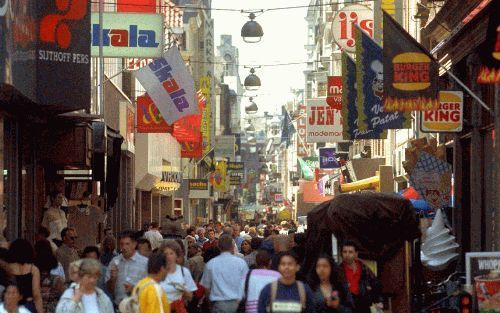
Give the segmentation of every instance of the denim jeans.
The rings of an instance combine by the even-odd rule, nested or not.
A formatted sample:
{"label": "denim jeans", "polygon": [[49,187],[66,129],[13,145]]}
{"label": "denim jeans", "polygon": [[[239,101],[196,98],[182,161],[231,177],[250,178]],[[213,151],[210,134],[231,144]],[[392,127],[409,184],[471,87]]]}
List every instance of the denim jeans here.
{"label": "denim jeans", "polygon": [[239,301],[235,300],[230,300],[226,301],[218,301],[212,302],[211,309],[211,313],[235,313],[238,307],[238,305]]}

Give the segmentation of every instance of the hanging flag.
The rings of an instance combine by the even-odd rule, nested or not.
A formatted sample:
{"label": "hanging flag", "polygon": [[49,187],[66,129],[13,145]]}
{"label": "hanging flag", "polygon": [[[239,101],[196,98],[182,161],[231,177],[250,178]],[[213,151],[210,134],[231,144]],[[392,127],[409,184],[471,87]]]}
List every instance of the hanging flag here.
{"label": "hanging flag", "polygon": [[215,167],[215,171],[213,175],[212,186],[213,184],[214,191],[220,192],[224,192],[227,191],[228,184],[227,181],[228,180],[227,173],[227,162],[225,161],[218,161]]}
{"label": "hanging flag", "polygon": [[196,93],[193,79],[184,62],[177,47],[175,46],[168,50],[163,58],[156,59],[148,65],[136,71],[135,75],[150,96],[168,124],[172,124],[184,116],[196,114],[199,112],[196,98]]}
{"label": "hanging flag", "polygon": [[281,144],[286,143],[286,147],[289,147],[291,144],[291,137],[296,133],[295,128],[287,110],[286,110],[285,106],[282,106],[282,117],[283,115],[281,129],[282,129],[281,138]]}
{"label": "hanging flag", "polygon": [[137,114],[137,133],[173,133],[173,127],[167,124],[163,118],[161,114],[151,99],[148,95],[144,95],[137,97],[137,106],[136,110]]}
{"label": "hanging flag", "polygon": [[241,156],[241,134],[235,134],[235,156]]}
{"label": "hanging flag", "polygon": [[381,132],[385,129],[398,129],[411,127],[411,118],[406,118],[404,114],[399,112],[386,112],[383,106],[384,85],[383,74],[383,49],[378,45],[365,33],[360,28],[356,27],[356,60],[357,88],[357,96],[356,100],[358,116],[358,127],[363,130],[372,129]]}
{"label": "hanging flag", "polygon": [[347,140],[364,139],[383,139],[387,138],[387,132],[385,131],[369,129],[361,130],[358,125],[358,116],[356,102],[357,95],[356,84],[356,64],[347,53],[342,52],[341,58],[342,58],[342,105],[343,135],[343,139]]}
{"label": "hanging flag", "polygon": [[438,84],[439,77],[438,72],[438,65],[428,51],[424,48],[399,25],[385,10],[383,13],[383,21],[384,25],[383,30],[384,41],[383,56],[385,61],[383,68],[384,98],[384,107],[385,111],[427,111],[439,109]]}
{"label": "hanging flag", "polygon": [[117,0],[116,3],[116,11],[119,12],[128,12],[135,13],[139,12],[144,13],[155,13],[156,11],[156,0]]}
{"label": "hanging flag", "polygon": [[216,150],[212,149],[202,158],[202,163],[209,172],[213,172],[215,169],[215,163],[214,159],[215,155],[215,151]]}
{"label": "hanging flag", "polygon": [[491,84],[500,83],[500,20],[497,15],[500,10],[500,1],[491,1],[493,2],[490,6],[489,20],[485,42],[479,50],[480,57],[482,62],[481,68],[476,81],[480,84]]}
{"label": "hanging flag", "polygon": [[183,142],[198,143],[202,142],[201,130],[202,114],[204,108],[205,102],[203,97],[199,91],[198,91],[197,95],[198,107],[200,113],[186,116],[180,119],[173,124],[174,128],[173,135],[179,142]]}
{"label": "hanging flag", "polygon": [[300,169],[302,178],[309,181],[313,181],[315,176],[314,173],[309,166],[303,159],[304,158],[298,158],[299,164]]}

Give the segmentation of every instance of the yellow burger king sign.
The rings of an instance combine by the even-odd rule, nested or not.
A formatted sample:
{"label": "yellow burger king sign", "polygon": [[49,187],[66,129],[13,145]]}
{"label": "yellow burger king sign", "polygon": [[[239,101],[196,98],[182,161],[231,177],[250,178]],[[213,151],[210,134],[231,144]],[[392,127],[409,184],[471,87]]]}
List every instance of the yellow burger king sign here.
{"label": "yellow burger king sign", "polygon": [[459,132],[462,130],[463,118],[463,93],[460,91],[439,91],[439,107],[437,110],[429,111],[421,111],[421,130],[424,132]]}

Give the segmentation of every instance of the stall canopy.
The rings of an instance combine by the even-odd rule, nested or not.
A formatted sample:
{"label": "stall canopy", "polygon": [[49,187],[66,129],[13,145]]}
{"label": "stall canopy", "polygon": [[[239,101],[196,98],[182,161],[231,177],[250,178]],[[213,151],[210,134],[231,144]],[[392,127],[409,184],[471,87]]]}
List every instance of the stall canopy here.
{"label": "stall canopy", "polygon": [[320,253],[332,253],[332,233],[337,239],[339,244],[346,240],[351,240],[357,243],[360,257],[383,262],[391,258],[405,240],[413,240],[420,236],[416,215],[410,201],[398,195],[372,192],[362,192],[353,194],[343,194],[336,196],[333,200],[321,203],[307,214],[307,224],[306,265],[313,262]]}

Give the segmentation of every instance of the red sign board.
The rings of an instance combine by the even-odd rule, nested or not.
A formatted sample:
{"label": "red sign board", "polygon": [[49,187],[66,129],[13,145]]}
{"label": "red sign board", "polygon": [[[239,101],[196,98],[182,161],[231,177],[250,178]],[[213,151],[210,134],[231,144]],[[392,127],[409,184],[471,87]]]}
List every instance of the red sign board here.
{"label": "red sign board", "polygon": [[327,103],[331,108],[341,110],[342,108],[342,77],[340,76],[329,76],[328,78]]}
{"label": "red sign board", "polygon": [[202,153],[203,147],[202,143],[201,138],[200,138],[199,142],[180,142],[181,148],[181,157],[184,158],[200,158],[203,156]]}
{"label": "red sign board", "polygon": [[146,95],[137,97],[137,108],[136,112],[137,116],[137,133],[172,133],[174,128],[170,125],[168,125],[155,105],[150,97]]}
{"label": "red sign board", "polygon": [[117,12],[132,12],[155,13],[156,11],[156,0],[117,0]]}

